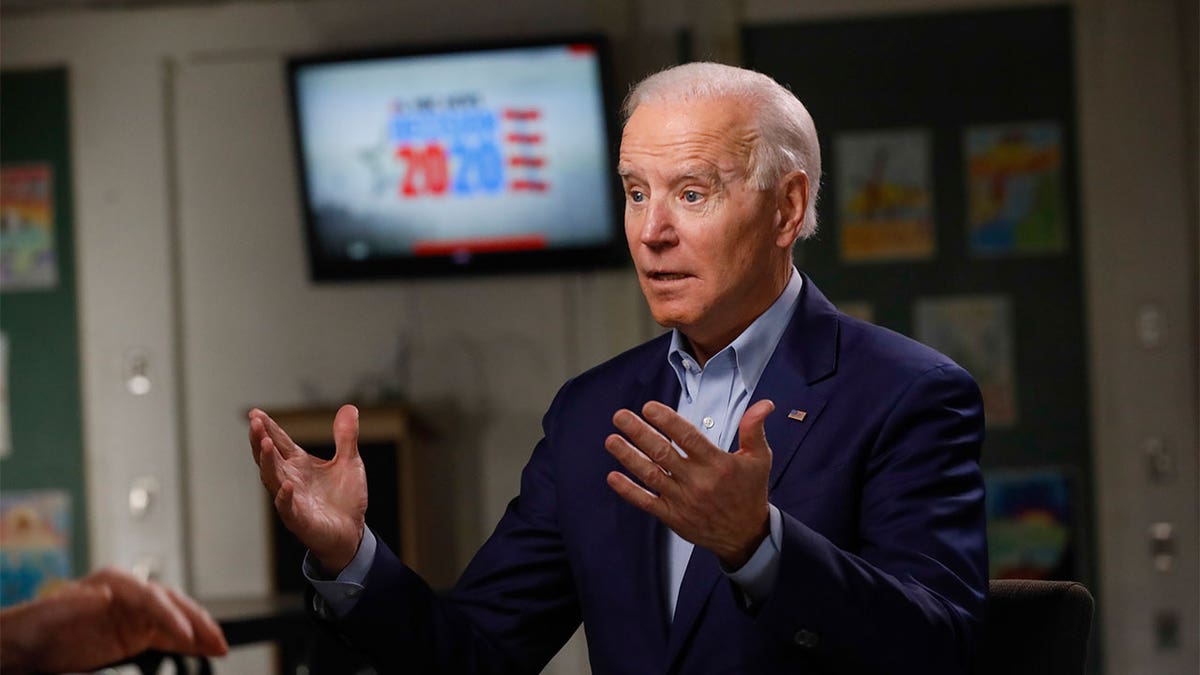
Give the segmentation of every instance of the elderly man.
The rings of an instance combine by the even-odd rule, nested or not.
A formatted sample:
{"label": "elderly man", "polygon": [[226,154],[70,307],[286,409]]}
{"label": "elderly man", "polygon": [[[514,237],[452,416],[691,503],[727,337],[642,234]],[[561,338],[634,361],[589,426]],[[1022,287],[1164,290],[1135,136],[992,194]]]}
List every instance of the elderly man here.
{"label": "elderly man", "polygon": [[983,489],[977,461],[983,433],[981,398],[971,377],[947,358],[904,337],[840,314],[792,264],[792,244],[813,233],[820,172],[819,145],[810,115],[793,95],[765,75],[717,64],[688,64],[654,75],[637,86],[627,100],[618,171],[624,183],[626,236],[643,292],[657,322],[673,330],[566,382],[544,416],[544,434],[523,472],[520,493],[451,592],[438,597],[363,526],[367,490],[356,446],[357,410],[345,405],[334,420],[337,455],[328,464],[309,457],[262,411],[251,412],[250,441],[260,472],[284,522],[311,549],[306,571],[317,589],[323,612],[387,671],[537,673],[583,620],[594,673],[951,673],[968,671],[984,604],[986,583]]}

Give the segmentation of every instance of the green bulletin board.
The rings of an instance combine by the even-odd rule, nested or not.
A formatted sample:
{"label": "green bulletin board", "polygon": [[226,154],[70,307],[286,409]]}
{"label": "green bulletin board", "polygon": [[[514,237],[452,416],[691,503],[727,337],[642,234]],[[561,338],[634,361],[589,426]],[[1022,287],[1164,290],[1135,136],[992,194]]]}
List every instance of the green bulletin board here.
{"label": "green bulletin board", "polygon": [[[14,517],[13,500],[31,491],[53,491],[61,512],[47,516],[48,526],[66,537],[62,574],[79,577],[88,567],[80,379],[68,101],[68,77],[65,69],[5,71],[0,76],[0,167],[3,171],[3,230],[0,234],[0,252],[4,257],[4,276],[0,286],[0,331],[6,336],[8,349],[7,378],[10,445],[0,463],[0,498],[6,517]],[[30,578],[34,573],[19,567],[10,538],[0,543],[4,548],[4,584],[0,594],[2,605],[21,600],[22,593],[51,579]]]}
{"label": "green bulletin board", "polygon": [[1075,578],[1097,591],[1093,544],[1088,379],[1077,186],[1072,15],[1069,7],[1046,7],[749,26],[743,32],[744,63],[790,87],[810,110],[818,130],[823,159],[819,232],[797,247],[796,262],[840,308],[939,348],[970,370],[983,389],[988,427],[981,460],[987,483],[992,576]]}

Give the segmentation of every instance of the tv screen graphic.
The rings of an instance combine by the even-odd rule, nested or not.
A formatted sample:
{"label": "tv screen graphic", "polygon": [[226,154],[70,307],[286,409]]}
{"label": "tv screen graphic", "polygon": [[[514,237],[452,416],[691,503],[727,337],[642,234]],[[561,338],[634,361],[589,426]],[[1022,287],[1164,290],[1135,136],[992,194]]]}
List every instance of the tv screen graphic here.
{"label": "tv screen graphic", "polygon": [[611,263],[624,257],[615,208],[617,197],[611,151],[604,43],[595,38],[510,46],[291,60],[289,67],[295,130],[306,216],[311,270],[316,280],[572,268]]}

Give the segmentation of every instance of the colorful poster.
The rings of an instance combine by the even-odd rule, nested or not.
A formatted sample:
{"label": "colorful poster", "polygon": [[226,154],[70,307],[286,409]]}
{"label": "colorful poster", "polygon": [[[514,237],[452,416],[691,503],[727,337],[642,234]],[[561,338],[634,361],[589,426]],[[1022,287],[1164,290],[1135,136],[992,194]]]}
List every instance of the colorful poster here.
{"label": "colorful poster", "polygon": [[1003,296],[958,296],[945,298],[931,298],[918,300],[915,311],[915,335],[918,340],[944,353],[971,373],[980,387],[984,401],[986,425],[990,427],[1009,427],[1016,423],[1018,417],[1016,395],[1014,344],[1010,300]]}
{"label": "colorful poster", "polygon": [[1074,578],[1072,547],[1072,514],[1070,488],[1065,474],[1061,469],[1047,468],[1015,471],[992,471],[985,474],[990,578],[1063,579]]}
{"label": "colorful poster", "polygon": [[56,586],[70,579],[72,573],[71,552],[70,496],[65,490],[35,490],[31,491],[8,491],[0,495],[0,606],[7,606],[34,598],[51,590]]}
{"label": "colorful poster", "polygon": [[935,252],[932,181],[930,154],[930,133],[922,130],[843,133],[835,140],[837,196],[838,201],[841,255],[846,262],[877,262],[931,258]]}
{"label": "colorful poster", "polygon": [[0,291],[54,288],[58,280],[54,224],[52,170],[49,164],[6,165],[0,169]]}
{"label": "colorful poster", "polygon": [[1062,171],[1062,142],[1060,126],[1052,123],[1025,124],[973,127],[966,130],[964,142],[968,200],[968,238],[971,254],[992,256],[1058,253],[1066,249],[1066,216]]}

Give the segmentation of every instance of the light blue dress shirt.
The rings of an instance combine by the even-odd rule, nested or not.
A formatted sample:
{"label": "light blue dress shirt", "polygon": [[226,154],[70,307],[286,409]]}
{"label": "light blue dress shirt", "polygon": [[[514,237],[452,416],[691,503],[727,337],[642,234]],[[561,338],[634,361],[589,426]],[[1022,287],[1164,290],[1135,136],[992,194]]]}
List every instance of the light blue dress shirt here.
{"label": "light blue dress shirt", "polygon": [[[677,329],[673,333],[668,359],[681,384],[681,394],[676,408],[679,414],[696,427],[716,446],[728,450],[734,443],[740,420],[748,406],[752,394],[791,317],[802,286],[802,277],[793,269],[791,279],[778,299],[731,343],[712,357],[701,367],[692,356],[685,337]],[[770,534],[745,564],[737,570],[724,570],[752,604],[765,600],[773,587],[778,571],[782,523],[778,509],[770,505]],[[694,546],[668,529],[664,578],[668,613],[673,616],[682,580]]]}
{"label": "light blue dress shirt", "polygon": [[349,613],[356,603],[364,588],[363,584],[373,561],[378,541],[370,528],[364,526],[363,538],[354,558],[339,574],[336,579],[329,579],[323,576],[310,551],[306,552],[302,565],[302,572],[317,593],[313,597],[314,610],[320,615],[327,617],[331,616],[342,617]]}
{"label": "light blue dress shirt", "polygon": [[[681,392],[676,411],[700,430],[717,446],[728,449],[753,392],[791,317],[802,286],[802,278],[794,268],[789,282],[777,300],[729,345],[715,355],[701,368],[686,345],[686,338],[677,330],[673,332],[668,361],[680,380]],[[362,542],[353,560],[334,580],[325,578],[308,552],[301,569],[315,590],[314,609],[322,615],[346,616],[356,604],[375,553],[377,540],[370,528],[365,528]],[[752,605],[765,600],[773,587],[778,573],[782,524],[780,513],[774,505],[770,505],[770,533],[745,565],[737,570],[724,570]],[[667,529],[664,578],[669,612],[673,616],[680,586],[694,545]]]}

